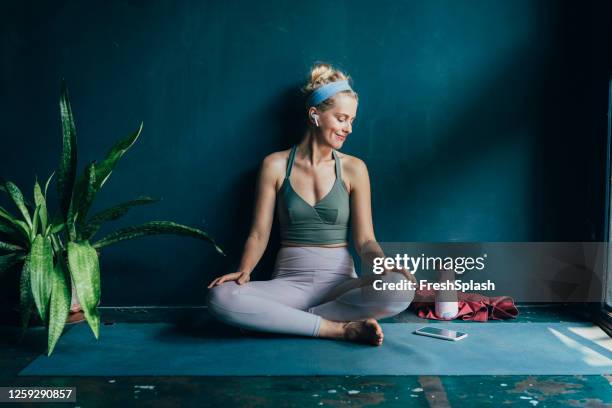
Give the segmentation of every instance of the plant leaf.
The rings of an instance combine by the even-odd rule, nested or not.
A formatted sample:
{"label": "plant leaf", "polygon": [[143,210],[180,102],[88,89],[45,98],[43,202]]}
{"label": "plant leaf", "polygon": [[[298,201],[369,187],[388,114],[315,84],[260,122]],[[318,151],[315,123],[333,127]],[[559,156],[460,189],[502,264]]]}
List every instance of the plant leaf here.
{"label": "plant leaf", "polygon": [[61,224],[53,225],[52,226],[50,230],[50,234],[56,234],[63,230],[65,228],[65,224],[63,223],[59,223]]}
{"label": "plant leaf", "polygon": [[35,180],[33,192],[34,199],[35,201],[35,205],[37,206],[41,205],[44,201],[44,198],[41,189],[40,185],[37,180]]}
{"label": "plant leaf", "polygon": [[1,255],[0,258],[0,269],[6,269],[14,265],[25,258],[26,257],[22,254],[15,253],[11,253],[9,254]]}
{"label": "plant leaf", "polygon": [[[18,245],[13,244],[1,241],[0,242],[0,250],[9,251],[23,251],[26,250],[22,247]],[[2,263],[0,260],[0,268],[2,267]]]}
{"label": "plant leaf", "polygon": [[85,240],[80,242],[68,242],[67,248],[68,252],[68,262],[71,277],[77,292],[77,297],[85,315],[85,317],[97,340],[99,333],[100,316],[97,308],[100,298],[100,274],[98,258],[96,250]]}
{"label": "plant leaf", "polygon": [[32,231],[25,222],[26,221],[19,220],[15,220],[15,222],[18,228],[22,233],[24,237],[28,236],[27,240],[31,245],[31,243],[35,237],[36,236],[31,234]]}
{"label": "plant leaf", "polygon": [[211,243],[217,252],[224,256],[225,254],[212,238],[205,232],[198,229],[168,221],[152,221],[140,225],[123,228],[112,233],[93,244],[93,247],[97,249],[122,241],[149,235],[166,234],[171,234],[187,236],[202,239]]}
{"label": "plant leaf", "polygon": [[[4,184],[5,184],[5,181],[1,181],[3,182],[0,182],[0,191],[2,191],[6,193],[8,195],[9,193]],[[27,208],[32,208],[34,207],[24,196],[24,202]]]}
{"label": "plant leaf", "polygon": [[0,219],[0,233],[3,233],[8,235],[16,232],[14,228],[6,223],[4,223],[4,221],[1,217]]}
{"label": "plant leaf", "polygon": [[0,207],[0,217],[3,218],[14,224],[14,220],[16,219],[13,215],[6,210],[4,208]]}
{"label": "plant leaf", "polygon": [[37,206],[34,212],[33,218],[33,222],[32,231],[31,229],[33,236],[34,236],[38,234],[39,216],[40,210],[40,206]]}
{"label": "plant leaf", "polygon": [[14,266],[20,262],[25,258],[25,254],[13,253],[8,254],[0,256],[0,277],[2,277],[10,268]]}
{"label": "plant leaf", "polygon": [[97,191],[96,186],[96,169],[95,162],[91,162],[87,167],[83,176],[77,183],[75,190],[75,194],[73,197],[73,201],[77,206],[77,210],[75,215],[76,219],[76,238],[80,239],[81,230],[83,229],[88,212]]}
{"label": "plant leaf", "polygon": [[34,301],[33,299],[31,286],[30,281],[30,275],[29,268],[26,261],[24,263],[20,279],[20,310],[22,326],[22,337],[24,336],[29,324],[31,313],[32,306]]}
{"label": "plant leaf", "polygon": [[67,275],[67,270],[64,259],[59,259],[53,270],[51,281],[51,297],[49,315],[48,348],[48,357],[52,353],[57,342],[61,336],[69,313],[71,298],[69,287],[69,279]]}
{"label": "plant leaf", "polygon": [[64,217],[56,214],[52,219],[49,224],[50,228],[49,230],[51,234],[56,233],[64,229],[65,227],[65,222]]}
{"label": "plant leaf", "polygon": [[[77,236],[76,227],[76,220],[77,214],[76,207],[77,205],[73,195],[73,199],[70,202],[68,211],[65,223],[66,223],[68,235],[70,240],[76,240],[76,234]],[[76,186],[75,189],[76,191]]]}
{"label": "plant leaf", "polygon": [[91,239],[97,232],[104,222],[116,220],[125,215],[133,206],[143,205],[153,203],[159,201],[159,199],[155,199],[143,196],[117,205],[102,211],[90,218],[82,232],[83,239]]}
{"label": "plant leaf", "polygon": [[47,196],[47,192],[49,184],[55,173],[55,172],[56,171],[52,172],[45,184],[44,193],[44,197],[46,202]]}
{"label": "plant leaf", "polygon": [[77,154],[77,144],[76,129],[70,103],[69,96],[65,81],[63,79],[61,84],[60,107],[60,112],[63,144],[60,162],[58,172],[57,188],[61,211],[65,221],[67,218],[76,176]]}
{"label": "plant leaf", "polygon": [[[37,209],[40,208],[38,213],[38,217],[40,221],[41,230],[46,232],[48,220],[48,216],[46,204],[46,199],[41,190],[41,187],[36,180],[34,188],[34,198]],[[35,222],[37,218],[35,214],[34,220]]]}
{"label": "plant leaf", "polygon": [[31,287],[33,298],[42,321],[45,322],[47,317],[48,307],[51,291],[50,279],[53,268],[53,253],[50,239],[39,234],[34,238],[30,252],[26,258],[25,266],[30,276]]}
{"label": "plant leaf", "polygon": [[10,229],[12,228],[13,232],[12,235],[14,236],[15,240],[29,244],[32,240],[30,227],[26,223],[26,222],[18,219],[13,216],[7,211],[0,207],[0,225],[4,224],[6,228],[2,227],[2,231],[8,234],[11,234]]}
{"label": "plant leaf", "polygon": [[50,234],[49,236],[51,240],[53,248],[56,253],[60,253],[64,248],[63,244],[60,237],[56,234]]}
{"label": "plant leaf", "polygon": [[7,180],[5,183],[6,190],[8,191],[9,195],[21,213],[28,226],[31,228],[32,226],[32,220],[30,216],[29,212],[26,206],[23,195],[20,189],[13,183]]}
{"label": "plant leaf", "polygon": [[24,234],[13,225],[8,223],[4,219],[0,218],[0,236],[5,240],[21,244],[25,247],[29,247],[30,243],[29,237],[25,237]]}
{"label": "plant leaf", "polygon": [[142,121],[137,130],[130,135],[121,140],[119,140],[107,154],[104,160],[96,166],[96,191],[98,191],[105,183],[115,167],[118,161],[124,154],[135,142],[138,139],[143,127]]}

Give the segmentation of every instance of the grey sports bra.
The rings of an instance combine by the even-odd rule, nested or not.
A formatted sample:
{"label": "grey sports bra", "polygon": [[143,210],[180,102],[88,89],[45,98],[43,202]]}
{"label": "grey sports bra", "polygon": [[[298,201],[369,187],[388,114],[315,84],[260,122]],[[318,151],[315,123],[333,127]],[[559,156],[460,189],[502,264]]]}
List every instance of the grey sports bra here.
{"label": "grey sports bra", "polygon": [[298,145],[292,147],[287,166],[285,179],[278,193],[277,208],[279,216],[281,239],[283,241],[299,244],[327,244],[346,243],[348,239],[348,225],[350,217],[350,203],[349,194],[342,180],[340,160],[335,150],[331,150],[335,163],[336,180],[330,192],[326,195],[313,206],[308,203],[297,194],[291,185],[290,176]]}

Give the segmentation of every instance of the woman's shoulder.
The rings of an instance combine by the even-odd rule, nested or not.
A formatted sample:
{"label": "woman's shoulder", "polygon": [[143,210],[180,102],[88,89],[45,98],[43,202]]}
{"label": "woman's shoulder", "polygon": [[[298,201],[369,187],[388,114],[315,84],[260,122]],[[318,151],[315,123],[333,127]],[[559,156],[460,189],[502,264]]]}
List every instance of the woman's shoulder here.
{"label": "woman's shoulder", "polygon": [[291,149],[287,149],[285,150],[273,152],[264,157],[262,164],[262,168],[267,171],[278,174],[282,174],[284,176],[289,156]]}
{"label": "woman's shoulder", "polygon": [[342,163],[342,167],[344,171],[348,172],[350,174],[358,174],[365,170],[367,171],[367,167],[364,161],[356,156],[351,155],[338,151],[336,151]]}
{"label": "woman's shoulder", "polygon": [[349,194],[352,193],[354,187],[367,173],[367,168],[365,162],[361,159],[355,156],[344,153],[337,151],[339,157],[341,161],[342,170],[343,178]]}
{"label": "woman's shoulder", "polygon": [[270,153],[264,157],[263,162],[265,164],[272,165],[276,165],[277,166],[287,162],[291,149],[285,149],[287,150],[283,150]]}

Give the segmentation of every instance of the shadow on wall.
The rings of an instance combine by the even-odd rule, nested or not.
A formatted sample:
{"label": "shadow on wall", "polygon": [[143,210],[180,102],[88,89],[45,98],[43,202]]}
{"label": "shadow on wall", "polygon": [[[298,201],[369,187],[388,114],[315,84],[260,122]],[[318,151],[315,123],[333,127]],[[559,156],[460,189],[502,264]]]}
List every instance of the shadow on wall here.
{"label": "shadow on wall", "polygon": [[[411,207],[436,208],[442,213],[447,209],[454,217],[445,221],[433,222],[426,236],[412,237],[405,232],[423,228],[406,219],[387,223],[390,240],[489,241],[588,241],[601,239],[604,201],[602,196],[604,153],[598,146],[605,146],[605,122],[596,116],[598,107],[604,108],[605,86],[603,72],[582,72],[590,77],[586,85],[564,85],[573,72],[585,71],[581,61],[593,57],[579,47],[579,41],[565,45],[563,37],[555,36],[549,50],[534,50],[530,44],[522,44],[487,71],[498,74],[486,83],[472,82],[478,85],[475,93],[460,106],[453,105],[452,119],[444,129],[435,135],[435,154],[425,154],[406,160],[391,160],[385,175],[402,175],[389,182],[398,184],[392,189],[398,193],[393,200],[377,196],[373,184],[373,209],[378,213],[398,215],[404,211],[407,200],[420,199]],[[419,137],[409,123],[397,123],[407,116],[400,115],[396,118],[389,116],[381,120],[379,131],[388,135],[404,128],[407,136],[397,135],[390,139],[399,140]],[[497,185],[486,184],[492,173],[499,176]],[[559,34],[571,23],[559,21],[556,30]],[[541,51],[541,65],[533,66],[534,57]],[[482,175],[481,184],[473,186],[474,175]],[[505,185],[512,194],[508,196],[500,186]],[[584,35],[583,42],[594,41],[589,35]],[[593,160],[592,152],[600,151],[600,156]],[[475,197],[486,198],[486,203],[475,201]]]}
{"label": "shadow on wall", "polygon": [[[391,160],[385,173],[401,176],[394,179],[393,191],[398,192],[392,201],[380,196],[373,191],[373,211],[396,215],[404,213],[407,201],[416,214],[424,210],[430,224],[426,229],[421,224],[424,220],[409,221],[413,216],[389,225],[390,241],[447,241],[508,240],[507,226],[500,224],[503,213],[508,210],[508,203],[500,200],[505,194],[501,194],[499,185],[507,183],[507,188],[513,190],[512,200],[519,213],[528,214],[534,210],[531,201],[534,194],[539,195],[528,169],[523,168],[524,159],[530,160],[536,139],[529,139],[526,130],[535,131],[539,101],[535,99],[520,101],[521,87],[535,85],[538,69],[526,64],[533,51],[523,49],[514,54],[504,55],[504,60],[489,70],[497,73],[496,77],[486,83],[471,81],[476,85],[472,89],[464,88],[466,94],[465,103],[435,107],[438,112],[448,109],[448,113],[437,113],[446,117],[446,126],[427,136],[427,123],[417,123],[416,130],[410,123],[398,123],[402,116],[397,119],[390,117],[381,121],[380,131],[388,135],[403,129],[407,135],[398,135],[390,138],[398,140],[432,136],[434,145],[429,152],[405,159]],[[530,228],[539,224],[536,219],[517,219],[517,235],[535,236],[536,231]],[[487,183],[492,173],[499,173],[498,185]],[[410,236],[409,231],[421,230],[421,237]],[[502,179],[509,174],[509,168],[513,168],[512,179]],[[506,158],[509,151],[518,156]],[[478,197],[483,201],[475,202]]]}

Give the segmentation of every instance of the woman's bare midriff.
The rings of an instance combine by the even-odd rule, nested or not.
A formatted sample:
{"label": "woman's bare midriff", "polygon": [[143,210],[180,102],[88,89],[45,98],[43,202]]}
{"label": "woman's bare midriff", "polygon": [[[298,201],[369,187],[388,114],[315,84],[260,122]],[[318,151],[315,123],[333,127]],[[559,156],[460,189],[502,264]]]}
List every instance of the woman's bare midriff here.
{"label": "woman's bare midriff", "polygon": [[281,242],[281,246],[306,246],[325,247],[329,248],[340,247],[344,247],[348,246],[348,243],[330,244],[301,244],[282,241]]}

